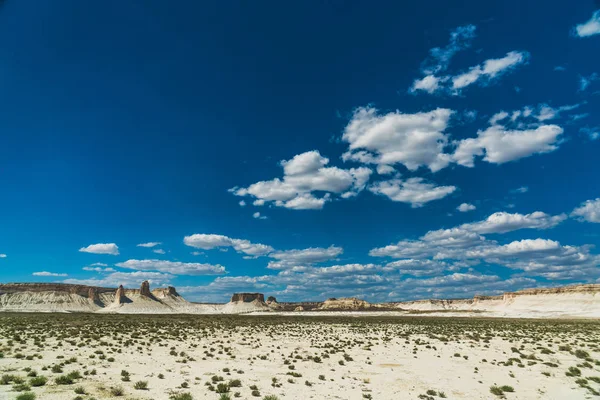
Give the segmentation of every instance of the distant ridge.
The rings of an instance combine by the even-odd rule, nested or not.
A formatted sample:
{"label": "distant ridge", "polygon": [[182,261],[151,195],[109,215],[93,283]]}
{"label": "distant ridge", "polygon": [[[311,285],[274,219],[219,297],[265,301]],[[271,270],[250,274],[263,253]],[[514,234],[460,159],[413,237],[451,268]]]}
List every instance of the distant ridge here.
{"label": "distant ridge", "polygon": [[372,303],[356,298],[331,298],[321,302],[279,302],[272,295],[266,301],[263,293],[234,293],[229,303],[193,303],[186,300],[171,286],[151,290],[149,282],[144,280],[139,289],[98,287],[85,285],[58,283],[12,283],[0,284],[0,312],[72,312],[150,314],[214,314],[219,313],[230,314],[276,312],[284,313],[319,312],[376,312],[433,313],[437,312],[482,313],[487,316],[514,317],[571,317],[600,318],[600,284],[586,284],[544,288],[532,288],[491,296],[478,295],[465,299],[430,299],[383,303]]}

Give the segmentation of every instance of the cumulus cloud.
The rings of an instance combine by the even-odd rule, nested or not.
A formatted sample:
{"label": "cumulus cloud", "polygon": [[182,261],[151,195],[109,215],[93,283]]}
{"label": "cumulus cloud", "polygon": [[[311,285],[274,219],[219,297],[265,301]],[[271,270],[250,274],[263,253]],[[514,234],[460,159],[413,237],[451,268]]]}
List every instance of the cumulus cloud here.
{"label": "cumulus cloud", "polygon": [[460,227],[430,231],[417,240],[403,240],[384,247],[372,249],[369,254],[375,257],[387,257],[403,259],[412,259],[442,261],[453,261],[453,266],[459,266],[458,262],[466,266],[475,266],[482,262],[499,265],[517,270],[528,276],[536,276],[552,279],[590,279],[600,274],[598,267],[600,263],[600,256],[591,254],[589,246],[565,246],[556,241],[541,238],[517,240],[506,244],[501,244],[494,240],[486,239],[481,233],[502,233],[526,228],[541,229],[551,228],[565,219],[565,215],[552,216],[539,212],[525,215],[501,213],[492,214],[487,220],[461,225]]}
{"label": "cumulus cloud", "polygon": [[571,216],[576,218],[581,221],[585,221],[595,223],[600,223],[600,198],[593,200],[588,200],[583,203],[572,211]]}
{"label": "cumulus cloud", "polygon": [[163,244],[160,242],[146,242],[148,243],[143,243],[137,244],[137,247],[151,248]]}
{"label": "cumulus cloud", "polygon": [[472,204],[466,203],[461,203],[457,208],[458,211],[463,212],[467,212],[472,211],[476,209],[476,206]]}
{"label": "cumulus cloud", "polygon": [[124,262],[115,264],[117,267],[131,269],[146,271],[155,271],[178,275],[217,275],[226,273],[225,267],[218,265],[172,261],[153,259],[147,259],[141,260],[131,259]]}
{"label": "cumulus cloud", "polygon": [[62,281],[63,283],[84,285],[104,287],[117,287],[120,285],[127,287],[139,288],[141,282],[146,281],[153,285],[163,285],[169,283],[174,277],[173,275],[156,272],[136,271],[131,273],[123,272],[115,272],[107,275],[101,278],[79,279],[67,279]]}
{"label": "cumulus cloud", "polygon": [[576,25],[574,31],[575,35],[581,38],[587,37],[595,35],[600,34],[600,10],[596,10],[593,14],[591,18],[587,21],[583,23]]}
{"label": "cumulus cloud", "polygon": [[250,241],[242,239],[234,239],[223,235],[211,234],[194,234],[189,236],[184,236],[184,243],[188,246],[200,249],[207,250],[218,248],[225,248],[230,247],[234,248],[237,252],[256,257],[260,256],[264,256],[275,250],[272,247],[264,244],[252,243]]}
{"label": "cumulus cloud", "polygon": [[97,244],[92,244],[86,247],[79,248],[79,252],[83,252],[95,254],[100,254],[119,255],[119,250],[118,246],[114,243],[101,243]]}
{"label": "cumulus cloud", "polygon": [[36,272],[32,273],[33,276],[50,277],[65,277],[69,275],[65,273],[56,273],[44,271],[40,272]]}
{"label": "cumulus cloud", "polygon": [[379,195],[383,195],[394,201],[408,203],[414,208],[421,207],[428,202],[441,199],[452,193],[456,190],[456,186],[437,186],[432,183],[427,183],[423,178],[410,178],[406,180],[398,179],[393,179],[386,181],[382,181],[372,184],[368,189],[372,192]]}
{"label": "cumulus cloud", "polygon": [[496,164],[501,164],[538,154],[551,152],[557,149],[560,143],[559,139],[563,132],[562,128],[556,125],[542,125],[535,128],[511,129],[499,124],[495,123],[486,129],[478,131],[478,137],[464,139],[457,142],[457,147],[453,155],[453,159],[456,163],[468,167],[473,167],[475,157],[482,156],[484,161]]}
{"label": "cumulus cloud", "polygon": [[343,248],[334,246],[331,246],[327,248],[311,248],[280,251],[274,252],[268,256],[278,261],[269,262],[267,268],[271,269],[288,269],[297,266],[303,266],[327,261],[335,259],[343,253]]}
{"label": "cumulus cloud", "polygon": [[[329,162],[328,158],[322,157],[318,151],[314,150],[294,156],[291,160],[284,160],[280,162],[284,172],[283,179],[277,178],[267,181],[261,181],[244,188],[236,187],[228,190],[238,196],[251,196],[255,198],[255,205],[262,205],[268,202],[280,207],[298,210],[303,209],[321,209],[326,202],[330,201],[332,194],[336,194],[346,198],[363,190],[372,172],[369,168],[364,167],[348,169],[342,169],[335,167],[325,167]],[[326,192],[321,197],[317,197],[316,192]]]}
{"label": "cumulus cloud", "polygon": [[443,108],[439,108],[432,111],[409,114],[402,113],[398,111],[380,115],[374,107],[361,107],[355,110],[352,118],[344,130],[342,140],[349,143],[349,149],[342,157],[344,161],[355,161],[366,164],[373,164],[389,166],[400,163],[413,172],[423,165],[434,172],[446,167],[450,161],[450,156],[444,153],[444,148],[448,142],[448,137],[444,132],[448,126],[449,119],[454,111]]}
{"label": "cumulus cloud", "polygon": [[521,229],[548,229],[556,226],[568,217],[564,214],[552,216],[539,211],[524,215],[517,213],[497,212],[491,215],[486,220],[461,225],[460,228],[466,230],[482,234],[499,233],[505,233]]}
{"label": "cumulus cloud", "polygon": [[7,258],[7,255],[3,253],[1,253],[0,256],[0,258]]}

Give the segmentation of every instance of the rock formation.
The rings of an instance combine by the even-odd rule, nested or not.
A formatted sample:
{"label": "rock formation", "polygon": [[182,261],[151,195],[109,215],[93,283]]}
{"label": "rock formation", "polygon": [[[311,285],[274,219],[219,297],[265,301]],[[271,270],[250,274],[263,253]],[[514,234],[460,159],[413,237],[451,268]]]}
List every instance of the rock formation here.
{"label": "rock formation", "polygon": [[142,296],[151,297],[152,295],[151,291],[150,290],[150,285],[148,281],[147,280],[142,282],[140,290],[140,295]]}
{"label": "rock formation", "polygon": [[117,305],[119,305],[125,302],[125,290],[123,286],[121,285],[120,285],[117,290],[115,294],[114,304]]}
{"label": "rock formation", "polygon": [[363,310],[368,309],[371,307],[370,303],[360,299],[354,298],[343,298],[339,299],[331,298],[326,300],[321,307],[321,309],[326,310]]}
{"label": "rock formation", "polygon": [[298,306],[293,310],[298,312],[301,311],[305,311],[304,307],[300,306]]}
{"label": "rock formation", "polygon": [[247,302],[245,303],[252,302],[256,300],[257,300],[264,303],[264,295],[261,293],[234,293],[231,298],[231,302]]}

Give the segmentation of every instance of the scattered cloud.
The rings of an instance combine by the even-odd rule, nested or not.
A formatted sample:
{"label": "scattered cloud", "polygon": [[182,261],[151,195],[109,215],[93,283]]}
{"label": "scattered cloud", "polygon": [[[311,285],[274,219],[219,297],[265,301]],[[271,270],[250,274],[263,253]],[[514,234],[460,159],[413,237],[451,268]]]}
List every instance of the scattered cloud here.
{"label": "scattered cloud", "polygon": [[590,140],[594,141],[600,139],[600,127],[596,127],[592,128],[588,127],[582,127],[579,132],[587,136]]}
{"label": "scattered cloud", "polygon": [[119,255],[119,251],[118,246],[114,243],[101,243],[97,244],[92,244],[86,247],[79,248],[79,252],[83,252],[95,254]]}
{"label": "scattered cloud", "polygon": [[194,234],[189,236],[184,236],[184,244],[191,247],[204,250],[209,250],[217,248],[223,248],[232,247],[239,253],[243,253],[247,255],[256,257],[260,256],[264,256],[275,250],[269,245],[251,243],[250,241],[242,239],[234,239],[226,236],[214,234]]}
{"label": "scattered cloud", "polygon": [[161,249],[153,249],[152,251],[157,254],[164,254],[166,253],[165,250]]}
{"label": "scattered cloud", "polygon": [[576,218],[581,221],[585,221],[595,223],[600,223],[600,198],[593,200],[588,200],[583,203],[572,211],[571,216]]}
{"label": "scattered cloud", "polygon": [[261,214],[260,212],[256,212],[254,213],[253,214],[253,218],[258,219],[267,219],[267,217],[262,215]]}
{"label": "scattered cloud", "polygon": [[445,92],[454,95],[459,95],[463,89],[476,83],[483,85],[487,84],[521,65],[526,64],[530,56],[528,52],[522,51],[511,51],[501,58],[485,60],[483,63],[472,67],[466,72],[452,76],[448,75],[442,76],[436,76],[434,71],[425,72],[426,74],[423,78],[415,79],[409,91],[412,93],[423,91],[431,94],[439,92]]}
{"label": "scattered cloud", "polygon": [[406,180],[394,179],[377,182],[367,188],[372,192],[379,195],[384,195],[393,201],[411,204],[413,208],[421,207],[428,202],[441,199],[452,193],[456,190],[456,186],[436,186],[435,184],[426,182],[423,178],[410,178]]}
{"label": "scattered cloud", "polygon": [[217,275],[226,273],[225,267],[218,265],[195,263],[191,263],[175,261],[170,261],[154,259],[147,259],[141,260],[131,259],[123,262],[115,264],[117,267],[131,269],[146,271],[156,271],[176,275]]}
{"label": "scattered cloud", "polygon": [[137,244],[137,247],[151,248],[163,244],[160,242],[149,242],[145,243]]}
{"label": "scattered cloud", "polygon": [[483,64],[471,67],[468,72],[452,77],[452,89],[456,92],[479,81],[488,82],[500,76],[522,64],[526,63],[529,57],[528,52],[516,51],[511,51],[502,58],[496,59],[489,59],[483,62]]}
{"label": "scattered cloud", "polygon": [[582,38],[600,34],[600,10],[596,10],[592,15],[590,19],[584,23],[578,24],[574,29],[574,34],[579,37]]}
{"label": "scattered cloud", "polygon": [[105,267],[95,266],[86,266],[82,268],[84,271],[103,272],[115,272],[115,270],[113,268],[109,267],[103,268]]}
{"label": "scattered cloud", "polygon": [[334,246],[331,246],[327,248],[311,248],[280,251],[274,252],[268,256],[276,260],[269,263],[267,268],[280,270],[281,269],[288,269],[292,267],[310,265],[327,261],[334,260],[343,253],[343,248]]}
{"label": "scattered cloud", "polygon": [[461,212],[465,212],[472,211],[476,209],[476,206],[472,204],[466,203],[461,203],[457,208],[457,210]]}
{"label": "scattered cloud", "polygon": [[344,130],[342,140],[350,144],[348,150],[342,157],[344,161],[354,161],[366,164],[374,164],[387,167],[400,163],[413,172],[423,165],[435,172],[447,166],[450,160],[449,155],[443,153],[449,137],[444,133],[453,111],[448,109],[440,108],[431,111],[412,114],[405,114],[398,111],[381,115],[373,107],[359,107],[354,113],[352,118]]}
{"label": "scattered cloud", "polygon": [[7,258],[7,255],[3,253],[1,253],[0,256],[0,258]]}
{"label": "scattered cloud", "polygon": [[50,277],[65,277],[69,275],[65,273],[55,273],[44,271],[40,272],[36,272],[32,273],[33,276]]}
{"label": "scattered cloud", "polygon": [[450,42],[443,48],[437,47],[430,49],[428,59],[425,60],[422,65],[421,70],[425,75],[435,74],[443,71],[447,69],[453,56],[460,51],[470,48],[475,37],[476,25],[466,25],[455,28],[450,34]]}
{"label": "scattered cloud", "polygon": [[461,225],[460,228],[465,230],[482,234],[499,233],[505,233],[521,229],[549,229],[554,227],[564,221],[568,217],[564,214],[551,216],[543,212],[537,211],[526,215],[517,213],[497,212],[491,215],[486,220]]}
{"label": "scattered cloud", "polygon": [[[294,156],[291,160],[284,160],[280,162],[284,172],[283,179],[277,178],[267,181],[261,181],[244,188],[234,187],[228,191],[238,196],[251,196],[257,199],[254,205],[262,205],[268,202],[277,206],[296,210],[305,209],[322,209],[325,203],[331,200],[333,194],[339,195],[343,198],[351,197],[364,189],[372,173],[371,169],[362,167],[358,168],[342,169],[335,167],[325,167],[329,162],[328,158],[322,157],[318,151],[314,150]],[[324,193],[321,198],[316,196],[315,192]]]}
{"label": "scattered cloud", "polygon": [[600,79],[600,75],[596,73],[592,73],[591,75],[587,76],[580,76],[579,81],[579,91],[582,92],[586,90],[590,85],[592,83]]}
{"label": "scattered cloud", "polygon": [[560,144],[560,136],[565,131],[558,125],[540,125],[536,127],[510,128],[493,119],[490,126],[484,130],[479,130],[476,138],[468,138],[456,142],[457,147],[453,155],[453,159],[456,163],[468,167],[473,167],[475,157],[483,156],[483,160],[495,164],[501,164],[527,157],[536,154],[548,153],[556,150]]}
{"label": "scattered cloud", "polygon": [[104,287],[117,287],[120,285],[131,288],[139,288],[141,283],[142,282],[147,280],[152,285],[163,285],[169,283],[174,277],[173,275],[156,272],[136,271],[131,273],[123,272],[114,272],[101,278],[79,279],[67,279],[62,281],[63,283],[84,285]]}
{"label": "scattered cloud", "polygon": [[515,193],[522,194],[527,193],[529,190],[530,189],[526,186],[523,186],[518,188],[510,191],[513,193]]}
{"label": "scattered cloud", "polygon": [[246,206],[246,202],[243,200],[242,199],[239,203],[240,206],[242,207]]}

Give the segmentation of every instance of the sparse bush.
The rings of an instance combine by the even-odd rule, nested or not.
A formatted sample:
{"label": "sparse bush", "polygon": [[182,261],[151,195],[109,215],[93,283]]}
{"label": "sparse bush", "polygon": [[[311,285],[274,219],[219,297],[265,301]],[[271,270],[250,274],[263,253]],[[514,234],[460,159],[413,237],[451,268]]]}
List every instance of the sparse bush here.
{"label": "sparse bush", "polygon": [[134,388],[137,390],[147,390],[148,388],[148,382],[146,381],[138,381],[134,384]]}
{"label": "sparse bush", "polygon": [[37,387],[44,386],[47,382],[47,378],[43,376],[37,376],[32,378],[31,378],[29,382],[31,386]]}
{"label": "sparse bush", "polygon": [[28,393],[23,393],[17,396],[16,399],[17,400],[35,400],[36,398],[36,397],[35,393],[31,392],[26,392]]}

